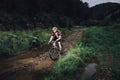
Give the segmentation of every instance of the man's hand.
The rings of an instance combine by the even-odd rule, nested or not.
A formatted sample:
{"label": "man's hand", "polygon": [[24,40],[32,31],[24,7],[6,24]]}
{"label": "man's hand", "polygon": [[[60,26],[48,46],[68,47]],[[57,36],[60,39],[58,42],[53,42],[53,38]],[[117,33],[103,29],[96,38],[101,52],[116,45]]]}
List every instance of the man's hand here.
{"label": "man's hand", "polygon": [[53,38],[53,37],[52,35],[48,43],[49,44],[50,44]]}
{"label": "man's hand", "polygon": [[50,42],[49,40],[48,44],[52,43]]}

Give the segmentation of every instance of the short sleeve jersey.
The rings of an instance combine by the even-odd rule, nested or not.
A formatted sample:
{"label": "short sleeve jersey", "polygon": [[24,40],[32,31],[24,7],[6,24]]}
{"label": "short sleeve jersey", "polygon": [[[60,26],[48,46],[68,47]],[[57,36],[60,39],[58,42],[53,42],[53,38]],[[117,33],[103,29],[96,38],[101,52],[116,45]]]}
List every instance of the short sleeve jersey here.
{"label": "short sleeve jersey", "polygon": [[61,37],[61,32],[59,31],[55,31],[57,32],[53,32],[52,35],[54,38],[53,40],[55,40],[59,38],[60,35]]}

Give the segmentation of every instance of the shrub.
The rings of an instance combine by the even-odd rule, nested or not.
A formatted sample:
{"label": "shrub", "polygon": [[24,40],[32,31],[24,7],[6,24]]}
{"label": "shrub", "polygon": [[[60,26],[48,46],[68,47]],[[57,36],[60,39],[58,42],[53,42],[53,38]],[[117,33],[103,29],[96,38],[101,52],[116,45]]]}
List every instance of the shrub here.
{"label": "shrub", "polygon": [[78,44],[75,48],[71,49],[63,59],[59,61],[55,67],[55,68],[52,73],[48,78],[45,78],[45,80],[76,80],[80,77],[77,76],[78,75],[80,76],[83,71],[84,71],[84,67],[88,64],[93,60],[98,63],[99,62],[101,68],[103,66],[105,58],[106,58],[108,53],[111,52],[113,53],[113,57],[115,57],[111,60],[114,62],[111,62],[112,66],[112,70],[115,74],[114,78],[115,80],[119,79],[119,70],[120,72],[119,63],[119,56],[120,48],[119,50],[120,44],[120,40],[118,36],[119,36],[119,30],[115,29],[114,30],[110,28],[102,27],[89,27],[91,28],[86,28],[85,33],[83,36],[82,41],[78,42]]}
{"label": "shrub", "polygon": [[47,43],[48,39],[50,34],[49,34],[48,30],[42,30],[38,29],[40,30],[30,31],[14,31],[4,32],[0,32],[1,33],[0,36],[0,46],[1,44],[0,49],[0,53],[1,53],[0,55],[16,55],[22,51],[32,48],[37,47],[43,46],[42,45]]}

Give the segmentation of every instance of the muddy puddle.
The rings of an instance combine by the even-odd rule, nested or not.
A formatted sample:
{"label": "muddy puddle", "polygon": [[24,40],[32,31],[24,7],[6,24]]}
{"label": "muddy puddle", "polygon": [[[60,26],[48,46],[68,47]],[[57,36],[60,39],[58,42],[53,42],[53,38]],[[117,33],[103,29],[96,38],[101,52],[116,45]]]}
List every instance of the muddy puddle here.
{"label": "muddy puddle", "polygon": [[[6,58],[1,58],[0,61],[1,59],[0,64],[0,80],[34,80],[34,79],[36,80],[36,78],[38,78],[37,80],[42,80],[44,77],[48,75],[49,72],[50,74],[49,70],[51,70],[51,66],[50,68],[49,66],[53,65],[54,62],[50,59],[48,53],[47,54],[49,47],[50,46],[45,46],[47,45],[43,46],[42,48],[35,48],[28,51],[25,51],[22,53],[20,55],[8,58],[4,57]],[[38,74],[39,76],[39,77],[37,76]],[[45,76],[44,75],[45,73]]]}
{"label": "muddy puddle", "polygon": [[94,63],[89,63],[85,68],[85,70],[83,74],[82,75],[80,80],[88,80],[89,79],[97,72],[98,64]]}

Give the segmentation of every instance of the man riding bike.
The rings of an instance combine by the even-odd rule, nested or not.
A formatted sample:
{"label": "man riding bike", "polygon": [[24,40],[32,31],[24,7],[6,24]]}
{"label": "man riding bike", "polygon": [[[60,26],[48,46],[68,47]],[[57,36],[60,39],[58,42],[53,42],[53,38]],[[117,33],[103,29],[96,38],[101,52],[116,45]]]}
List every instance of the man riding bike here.
{"label": "man riding bike", "polygon": [[52,42],[53,41],[57,42],[59,47],[60,53],[62,50],[62,46],[60,40],[61,42],[61,31],[56,27],[54,27],[52,28],[53,32],[48,43],[48,44]]}

